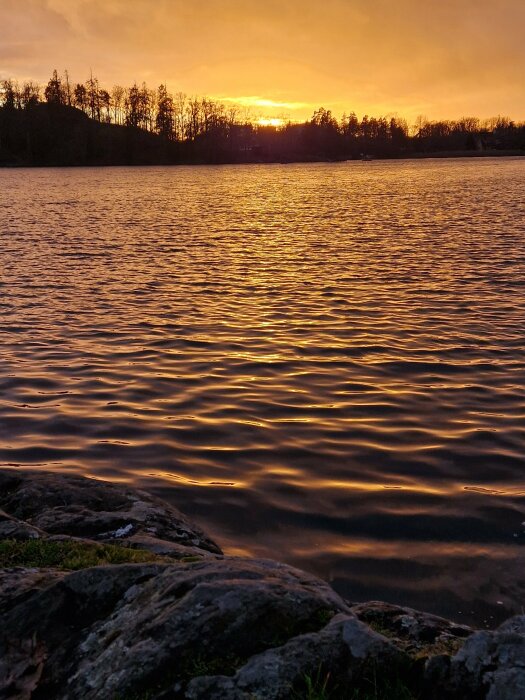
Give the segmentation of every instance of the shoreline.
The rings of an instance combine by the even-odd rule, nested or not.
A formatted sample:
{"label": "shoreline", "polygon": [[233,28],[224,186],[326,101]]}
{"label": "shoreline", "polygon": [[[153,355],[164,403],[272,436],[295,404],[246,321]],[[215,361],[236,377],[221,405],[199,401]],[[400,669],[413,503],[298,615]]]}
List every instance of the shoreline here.
{"label": "shoreline", "polygon": [[62,164],[0,163],[0,170],[37,169],[125,168],[176,167],[201,167],[206,166],[219,167],[223,166],[270,165],[301,165],[324,164],[363,163],[430,160],[447,160],[505,158],[525,158],[525,150],[489,150],[485,151],[472,151],[416,152],[388,157],[384,156],[373,156],[369,158],[363,158],[332,160],[322,159],[292,160],[256,160],[213,162],[207,161],[197,162],[193,161],[181,162],[133,163],[116,163]]}
{"label": "shoreline", "polygon": [[326,583],[302,571],[274,561],[226,556],[215,541],[171,505],[142,491],[93,479],[50,472],[1,468],[0,473],[0,696],[11,698],[133,698],[207,700],[285,700],[289,698],[417,699],[476,698],[515,700],[525,689],[525,615],[512,618],[495,631],[480,631],[423,612],[375,601],[357,604],[343,599]]}

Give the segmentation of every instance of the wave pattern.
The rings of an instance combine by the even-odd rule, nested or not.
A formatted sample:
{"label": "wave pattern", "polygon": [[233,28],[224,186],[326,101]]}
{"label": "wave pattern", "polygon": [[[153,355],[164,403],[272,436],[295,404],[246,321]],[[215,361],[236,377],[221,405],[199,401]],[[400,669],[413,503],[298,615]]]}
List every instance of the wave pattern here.
{"label": "wave pattern", "polygon": [[205,524],[231,551],[280,557],[326,577],[348,598],[381,598],[424,606],[448,615],[489,625],[521,607],[525,590],[523,545],[525,536],[525,159],[472,160],[349,164],[0,171],[1,317],[0,378],[0,464],[60,469],[129,482],[157,491]]}

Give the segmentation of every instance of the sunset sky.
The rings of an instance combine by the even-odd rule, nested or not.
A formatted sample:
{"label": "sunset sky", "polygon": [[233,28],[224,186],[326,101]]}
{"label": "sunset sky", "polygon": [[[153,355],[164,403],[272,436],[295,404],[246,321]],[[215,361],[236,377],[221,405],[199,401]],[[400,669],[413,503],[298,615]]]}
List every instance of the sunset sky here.
{"label": "sunset sky", "polygon": [[468,115],[486,117],[501,113],[517,119],[525,119],[525,0],[287,0],[129,0],[0,0],[0,78],[47,80],[53,68],[68,68],[73,80],[85,80],[91,68],[105,86],[145,81],[153,87],[165,81],[171,90],[231,100],[252,107],[258,115],[304,119],[319,105],[332,109],[338,116],[345,111],[378,115],[396,114],[412,119],[421,114],[433,118],[452,118]]}

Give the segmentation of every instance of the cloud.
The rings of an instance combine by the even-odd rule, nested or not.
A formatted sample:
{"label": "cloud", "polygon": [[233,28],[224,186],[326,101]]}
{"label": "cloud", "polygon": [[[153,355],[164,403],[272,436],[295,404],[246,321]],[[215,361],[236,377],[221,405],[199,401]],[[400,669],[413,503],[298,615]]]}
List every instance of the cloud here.
{"label": "cloud", "polygon": [[521,31],[525,23],[525,3],[521,0],[416,0],[323,0],[267,0],[263,2],[240,0],[202,0],[198,3],[176,0],[0,0],[2,40],[0,47],[0,75],[45,81],[53,68],[68,68],[73,77],[84,80],[92,68],[104,85],[146,80],[153,85],[166,81],[171,88],[193,94],[225,95],[241,102],[237,96],[254,96],[267,104],[256,105],[271,114],[288,109],[305,115],[321,104],[338,111],[354,109],[361,114],[396,112],[411,117],[421,112],[439,118],[475,113],[482,116],[500,112],[525,119],[525,53]]}

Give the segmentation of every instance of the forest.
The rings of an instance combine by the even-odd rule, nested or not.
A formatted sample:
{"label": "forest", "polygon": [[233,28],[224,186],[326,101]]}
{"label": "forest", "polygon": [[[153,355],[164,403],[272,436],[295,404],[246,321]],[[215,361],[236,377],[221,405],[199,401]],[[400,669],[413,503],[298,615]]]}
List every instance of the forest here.
{"label": "forest", "polygon": [[146,84],[124,87],[117,85],[107,91],[92,74],[84,83],[72,83],[66,70],[62,76],[55,70],[45,87],[30,81],[21,84],[9,79],[0,81],[0,166],[42,166],[296,162],[459,155],[525,154],[525,122],[517,123],[503,116],[482,120],[470,117],[453,120],[432,121],[420,116],[412,126],[398,117],[359,117],[352,111],[338,119],[328,109],[318,108],[310,119],[301,123],[286,121],[277,126],[262,123],[240,107],[204,97],[189,97],[183,93],[171,94],[165,84],[152,91]]}

